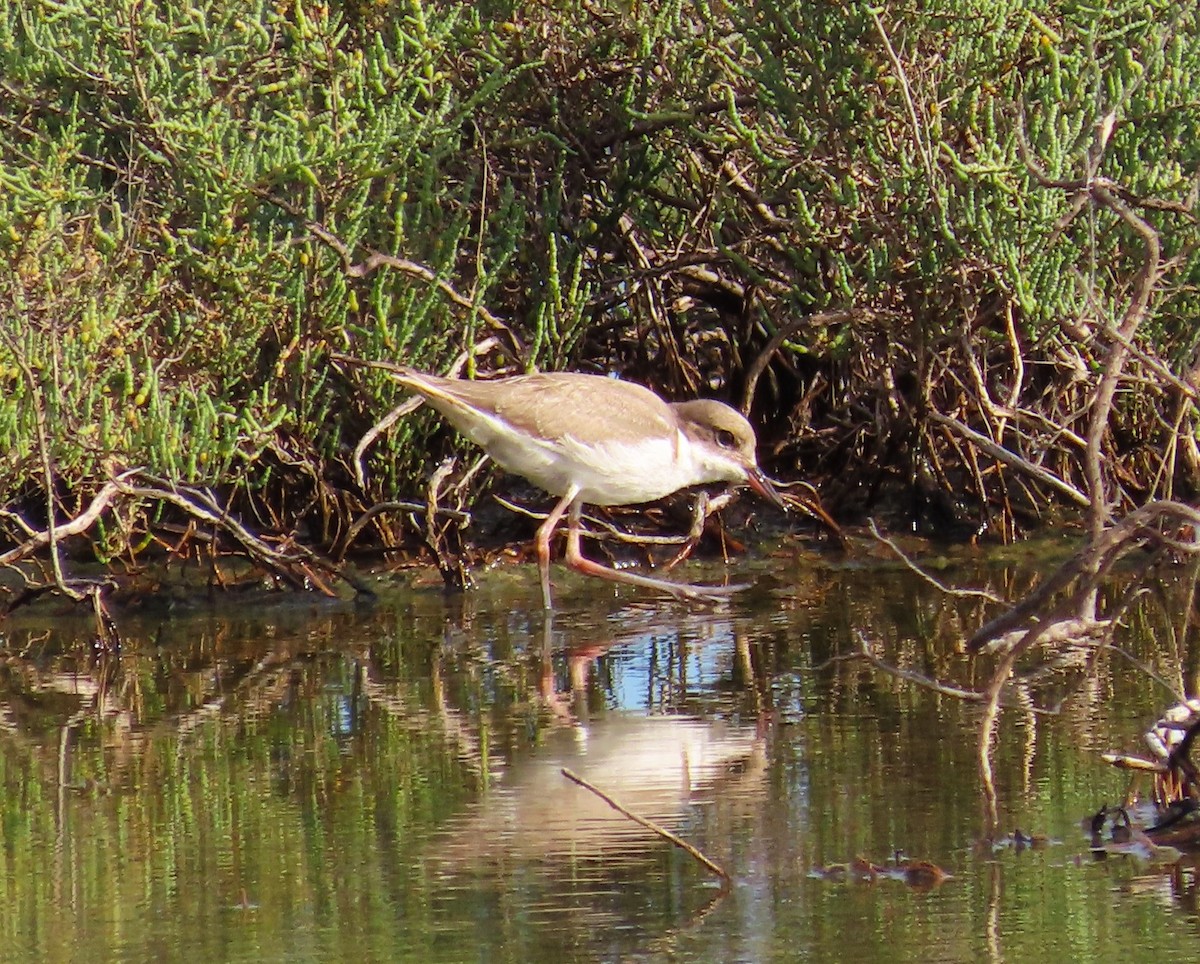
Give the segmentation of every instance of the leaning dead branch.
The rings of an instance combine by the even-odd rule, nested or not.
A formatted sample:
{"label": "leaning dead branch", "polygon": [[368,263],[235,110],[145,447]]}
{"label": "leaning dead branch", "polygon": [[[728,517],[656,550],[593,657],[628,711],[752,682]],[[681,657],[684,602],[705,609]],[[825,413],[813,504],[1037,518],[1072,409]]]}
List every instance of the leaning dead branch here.
{"label": "leaning dead branch", "polygon": [[264,570],[297,589],[315,588],[328,595],[334,595],[332,584],[340,580],[362,595],[375,595],[370,586],[346,566],[338,565],[305,546],[286,542],[277,546],[254,534],[221,506],[212,493],[193,486],[174,485],[140,470],[130,470],[108,479],[84,509],[70,519],[55,522],[44,530],[33,527],[13,511],[0,512],[0,520],[6,521],[24,537],[10,549],[0,554],[0,566],[18,573],[25,586],[6,607],[8,612],[45,594],[59,594],[78,601],[89,600],[97,621],[97,635],[102,644],[116,644],[115,628],[101,595],[117,586],[113,578],[73,579],[58,569],[50,582],[39,582],[29,576],[22,564],[39,558],[49,547],[53,552],[64,538],[87,536],[107,513],[118,513],[128,504],[170,505],[190,520],[230,539],[236,551]]}
{"label": "leaning dead branch", "polygon": [[[997,798],[991,770],[991,749],[999,714],[1001,692],[1019,657],[1074,617],[1090,632],[1101,622],[1098,610],[1098,584],[1118,560],[1135,546],[1150,545],[1157,549],[1189,553],[1200,551],[1200,512],[1185,504],[1164,500],[1142,505],[1111,526],[1113,503],[1102,457],[1116,395],[1136,333],[1148,314],[1161,267],[1161,242],[1155,228],[1134,212],[1121,185],[1097,174],[1117,118],[1115,111],[1102,119],[1088,157],[1086,176],[1072,181],[1054,180],[1045,173],[1030,151],[1025,135],[1023,115],[1017,126],[1018,145],[1030,177],[1044,189],[1066,191],[1073,200],[1065,224],[1088,206],[1109,211],[1142,242],[1142,258],[1122,319],[1111,337],[1099,380],[1090,395],[1083,473],[1087,484],[1088,544],[1026,599],[979,630],[967,647],[976,652],[1010,632],[1014,633],[990,679],[987,705],[980,730],[979,763],[991,832],[998,827]],[[1180,538],[1180,531],[1190,531],[1190,538]]]}
{"label": "leaning dead branch", "polygon": [[1146,315],[1159,271],[1161,246],[1157,232],[1131,209],[1117,194],[1118,185],[1100,177],[1092,183],[1092,196],[1096,202],[1112,211],[1141,238],[1144,248],[1144,260],[1124,317],[1119,325],[1099,384],[1093,397],[1085,470],[1091,497],[1091,536],[1099,538],[1111,514],[1104,477],[1101,470],[1102,442],[1106,433],[1115,395],[1134,335]]}
{"label": "leaning dead branch", "polygon": [[173,505],[186,515],[211,526],[229,536],[249,559],[298,589],[306,589],[314,586],[326,595],[335,595],[323,576],[343,581],[361,595],[374,595],[374,590],[348,567],[338,565],[306,547],[293,542],[278,550],[251,532],[219,505],[212,494],[196,487],[170,484],[164,480],[139,473],[118,482],[121,493],[131,498]]}
{"label": "leaning dead branch", "polygon": [[1057,491],[1079,506],[1086,507],[1090,504],[1088,496],[1058,476],[1035,464],[1000,445],[956,419],[944,415],[931,409],[926,414],[929,420],[955,433],[974,446],[1004,464],[1028,475],[1035,480]]}
{"label": "leaning dead branch", "polygon": [[608,794],[567,768],[562,768],[560,772],[568,779],[594,794],[619,813],[665,839],[694,858],[713,874],[721,879],[724,887],[728,887],[732,881],[730,875],[721,867],[696,848],[662,826],[629,810]]}
{"label": "leaning dead branch", "polygon": [[991,764],[991,750],[1001,707],[1001,695],[1018,659],[1034,646],[1052,638],[1074,618],[1090,638],[1106,638],[1112,631],[1111,621],[1102,630],[1095,609],[1096,590],[1100,581],[1123,555],[1135,547],[1146,545],[1200,554],[1200,542],[1178,538],[1166,527],[1174,525],[1176,532],[1182,525],[1199,532],[1200,512],[1181,503],[1158,500],[1132,512],[1061,566],[1042,586],[1009,611],[983,627],[970,641],[967,648],[976,652],[1004,634],[1015,630],[995,667],[988,686],[984,715],[980,727],[979,764],[989,831],[994,833],[999,825],[998,801]]}
{"label": "leaning dead branch", "polygon": [[[998,637],[1022,627],[1027,631],[1040,620],[1043,625],[1039,638],[1049,629],[1043,614],[1052,599],[1069,590],[1071,599],[1077,600],[1089,594],[1120,559],[1135,548],[1166,548],[1178,553],[1192,555],[1200,554],[1200,542],[1177,535],[1181,529],[1188,528],[1200,533],[1200,511],[1186,504],[1161,499],[1134,510],[1065,562],[1037,589],[1007,611],[983,626],[967,643],[968,651],[979,652]],[[1030,645],[1021,643],[1020,652],[1026,651]]]}
{"label": "leaning dead branch", "polygon": [[1142,262],[1135,278],[1131,295],[1120,323],[1112,333],[1111,342],[1100,378],[1091,397],[1084,470],[1088,488],[1089,530],[1092,540],[1099,540],[1111,516],[1112,509],[1102,463],[1102,449],[1119,384],[1137,332],[1148,313],[1161,266],[1161,242],[1157,231],[1134,211],[1126,199],[1128,192],[1119,184],[1096,173],[1118,118],[1110,112],[1097,127],[1097,135],[1089,155],[1087,176],[1077,180],[1059,180],[1049,177],[1032,155],[1025,135],[1023,114],[1017,126],[1018,146],[1027,171],[1042,188],[1067,192],[1074,198],[1067,220],[1074,218],[1090,202],[1094,207],[1107,209],[1136,234],[1144,247]]}

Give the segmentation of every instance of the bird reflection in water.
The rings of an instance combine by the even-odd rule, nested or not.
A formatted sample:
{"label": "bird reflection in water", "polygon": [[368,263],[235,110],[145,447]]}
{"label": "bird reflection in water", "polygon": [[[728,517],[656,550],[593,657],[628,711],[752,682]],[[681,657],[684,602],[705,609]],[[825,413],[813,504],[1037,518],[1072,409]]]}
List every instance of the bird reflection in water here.
{"label": "bird reflection in water", "polygon": [[753,814],[754,802],[765,796],[766,747],[761,730],[754,725],[694,716],[588,708],[589,681],[597,659],[616,644],[595,643],[570,647],[565,651],[567,692],[557,692],[549,624],[547,620],[540,676],[541,699],[555,719],[528,753],[515,753],[494,788],[444,830],[437,846],[447,867],[500,856],[541,860],[581,856],[632,859],[658,851],[664,844],[654,833],[621,816],[598,797],[562,776],[564,767],[576,773],[637,814],[675,831],[705,815]]}

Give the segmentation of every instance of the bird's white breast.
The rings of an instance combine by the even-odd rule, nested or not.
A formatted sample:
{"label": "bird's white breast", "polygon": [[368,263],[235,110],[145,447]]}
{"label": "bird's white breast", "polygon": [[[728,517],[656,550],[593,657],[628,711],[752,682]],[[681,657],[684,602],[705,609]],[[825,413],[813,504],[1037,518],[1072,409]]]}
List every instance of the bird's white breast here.
{"label": "bird's white breast", "polygon": [[553,495],[563,495],[573,486],[578,486],[583,502],[602,505],[620,505],[653,501],[684,487],[704,481],[693,455],[693,446],[682,433],[630,443],[583,442],[570,436],[550,440],[525,437],[494,431],[489,433],[487,447],[494,460],[508,471],[521,475]]}
{"label": "bird's white breast", "polygon": [[580,487],[582,501],[602,505],[618,505],[654,501],[682,488],[705,481],[696,462],[694,447],[682,433],[677,431],[670,436],[651,438],[636,442],[585,445],[570,437],[563,440],[564,463],[573,466],[574,480]]}

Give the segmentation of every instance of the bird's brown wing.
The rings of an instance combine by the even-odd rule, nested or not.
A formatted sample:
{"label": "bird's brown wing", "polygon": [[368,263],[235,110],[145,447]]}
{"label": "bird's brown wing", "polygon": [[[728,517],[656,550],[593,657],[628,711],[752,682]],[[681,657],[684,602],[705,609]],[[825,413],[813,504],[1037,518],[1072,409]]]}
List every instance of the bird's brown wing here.
{"label": "bird's brown wing", "polygon": [[520,377],[519,390],[506,395],[497,410],[499,416],[523,431],[531,431],[545,438],[572,437],[583,441],[599,436],[608,444],[635,443],[649,436],[666,437],[674,432],[674,424],[669,407],[651,391],[637,384],[598,376],[570,373],[547,373]]}
{"label": "bird's brown wing", "polygon": [[398,380],[425,396],[429,402],[461,430],[464,406],[498,417],[520,432],[551,439],[567,437],[582,438],[601,433],[607,442],[637,442],[652,433],[664,438],[673,432],[674,424],[669,407],[650,390],[633,383],[578,373],[540,373],[490,381],[447,379],[411,372]]}

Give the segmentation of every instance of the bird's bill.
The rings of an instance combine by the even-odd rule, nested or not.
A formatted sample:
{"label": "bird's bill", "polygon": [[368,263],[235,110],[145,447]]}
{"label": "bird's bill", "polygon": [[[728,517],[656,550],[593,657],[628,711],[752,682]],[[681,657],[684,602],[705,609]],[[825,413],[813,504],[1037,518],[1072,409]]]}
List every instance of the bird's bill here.
{"label": "bird's bill", "polygon": [[750,466],[747,470],[747,482],[755,492],[779,508],[786,510],[786,504],[782,497],[765,474],[756,466]]}

